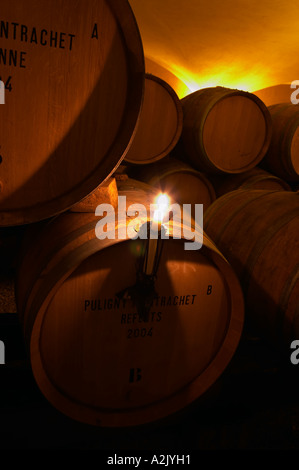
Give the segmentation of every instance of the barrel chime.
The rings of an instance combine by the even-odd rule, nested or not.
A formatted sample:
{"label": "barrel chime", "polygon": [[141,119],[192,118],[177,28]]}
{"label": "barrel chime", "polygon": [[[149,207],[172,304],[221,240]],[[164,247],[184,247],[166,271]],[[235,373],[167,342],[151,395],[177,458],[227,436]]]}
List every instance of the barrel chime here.
{"label": "barrel chime", "polygon": [[[298,258],[299,198],[293,187],[299,182],[298,145],[299,112],[297,107],[278,105],[269,108],[253,93],[220,87],[199,90],[180,100],[169,84],[145,70],[142,42],[136,21],[127,0],[81,0],[76,3],[76,16],[71,2],[42,1],[37,10],[35,2],[16,0],[2,6],[5,73],[11,78],[12,88],[6,95],[6,105],[0,107],[1,161],[0,225],[2,231],[24,226],[16,272],[16,303],[34,376],[39,388],[52,405],[73,419],[97,426],[111,427],[140,425],[163,419],[185,408],[206,393],[224,372],[236,352],[244,328],[244,313],[255,322],[257,331],[279,348],[299,334],[298,296],[299,292]],[[202,248],[197,250],[185,250],[185,220],[159,219],[156,239],[150,236],[154,222],[149,209],[161,192],[168,195],[171,203],[191,207],[192,230],[199,231],[193,210],[196,204],[203,204]],[[110,204],[115,215],[114,238],[107,227],[106,237],[98,238],[95,227],[104,215],[96,217],[95,210],[99,204]],[[147,210],[146,217],[127,211],[135,204],[142,204]],[[23,55],[20,68],[13,64],[21,50]],[[125,208],[119,206],[119,196],[126,196]],[[128,227],[135,229],[135,239],[128,235]]]}

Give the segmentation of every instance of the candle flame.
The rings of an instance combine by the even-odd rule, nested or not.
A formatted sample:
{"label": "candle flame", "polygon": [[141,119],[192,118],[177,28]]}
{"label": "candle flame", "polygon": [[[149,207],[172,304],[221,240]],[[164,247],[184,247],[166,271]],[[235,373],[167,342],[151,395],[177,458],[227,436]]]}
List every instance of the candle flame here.
{"label": "candle flame", "polygon": [[155,204],[157,208],[154,213],[153,219],[157,222],[162,223],[166,213],[168,213],[169,209],[170,201],[168,194],[162,193],[157,196],[155,200]]}

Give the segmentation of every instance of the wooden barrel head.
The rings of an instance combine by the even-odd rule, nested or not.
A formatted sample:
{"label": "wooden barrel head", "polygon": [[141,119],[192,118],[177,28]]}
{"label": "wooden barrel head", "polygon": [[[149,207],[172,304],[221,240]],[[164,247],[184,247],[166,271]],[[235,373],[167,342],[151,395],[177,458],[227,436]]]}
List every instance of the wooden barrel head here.
{"label": "wooden barrel head", "polygon": [[156,162],[151,165],[141,166],[131,168],[130,174],[138,180],[141,180],[163,192],[168,194],[172,202],[176,202],[181,205],[186,204],[191,204],[194,218],[194,204],[203,204],[204,212],[216,198],[214,187],[205,174],[196,170],[187,164],[173,157],[167,156],[160,161]]}
{"label": "wooden barrel head", "polygon": [[135,136],[127,153],[125,159],[128,162],[135,164],[148,164],[161,159],[169,153],[176,144],[181,134],[183,114],[180,101],[174,90],[163,80],[151,74],[146,74],[145,79],[145,89],[143,105]]}
{"label": "wooden barrel head", "polygon": [[248,92],[221,87],[201,89],[188,95],[181,100],[183,108],[184,117],[181,144],[185,151],[188,159],[196,169],[210,173],[241,173],[254,167],[262,160],[269,147],[272,131],[270,114],[263,102],[256,96]]}
{"label": "wooden barrel head", "polygon": [[[86,423],[103,426],[133,426],[162,419],[182,409],[198,398],[210,388],[226,368],[236,350],[243,327],[243,296],[237,277],[226,260],[206,236],[201,250],[189,251],[184,249],[184,239],[165,239],[155,284],[156,297],[152,300],[148,320],[142,318],[132,295],[125,294],[136,282],[137,267],[147,240],[113,239],[100,240],[95,237],[95,217],[89,213],[79,214],[69,212],[56,217],[39,232],[41,236],[31,239],[31,250],[26,251],[18,275],[17,287],[18,306],[30,355],[34,376],[42,392],[53,405],[68,416]],[[147,198],[152,201],[152,195],[144,192],[141,184],[138,199],[138,186],[126,182],[124,186],[130,200],[146,202]],[[32,267],[32,258],[37,260]]]}
{"label": "wooden barrel head", "polygon": [[204,175],[198,175],[182,171],[181,173],[175,173],[167,175],[160,180],[161,189],[172,197],[172,199],[182,205],[185,204],[191,204],[193,210],[195,204],[203,204],[203,210],[205,211],[216,198],[215,193],[212,186]]}
{"label": "wooden barrel head", "polygon": [[[39,356],[32,356],[33,368],[39,384],[45,387],[46,395],[54,393],[56,402],[60,407],[67,401],[67,413],[72,413],[71,409],[85,408],[84,419],[93,420],[93,424],[111,425],[113,421],[112,413],[118,414],[116,422],[122,425],[137,424],[136,419],[147,421],[154,410],[156,415],[171,411],[171,395],[181,395],[181,407],[192,395],[189,384],[193,383],[194,391],[204,390],[210,384],[206,371],[212,361],[214,367],[222,368],[227,360],[223,350],[228,338],[233,339],[231,327],[231,296],[224,277],[211,260],[200,254],[195,258],[193,251],[186,254],[177,241],[166,244],[163,254],[162,265],[156,286],[159,297],[153,303],[148,322],[141,321],[137,313],[136,306],[129,300],[118,300],[114,295],[135,282],[134,271],[136,256],[131,255],[141,250],[135,242],[121,243],[90,257],[68,277],[55,293],[44,313],[42,322],[37,320],[32,334],[31,347],[39,346]],[[122,259],[123,269],[119,270],[119,259]],[[59,392],[53,390],[59,383]]]}
{"label": "wooden barrel head", "polygon": [[269,168],[273,173],[289,182],[299,182],[299,107],[290,103],[279,103],[268,107],[273,123],[273,133],[271,142],[266,156],[262,163],[265,168]]}
{"label": "wooden barrel head", "polygon": [[13,0],[2,6],[0,27],[1,39],[0,59],[1,78],[6,85],[5,104],[0,107],[0,151],[1,155],[0,174],[1,187],[0,200],[0,225],[17,225],[47,218],[66,209],[86,196],[110,175],[122,159],[136,126],[143,97],[144,79],[144,65],[142,44],[136,22],[128,2],[119,0],[81,0],[77,2],[56,0],[27,1]]}
{"label": "wooden barrel head", "polygon": [[215,165],[225,171],[232,173],[252,166],[252,162],[257,160],[260,154],[261,148],[263,148],[267,131],[265,117],[261,109],[253,100],[241,95],[237,95],[225,98],[215,103],[206,118],[203,133],[203,144],[207,154],[212,160]]}

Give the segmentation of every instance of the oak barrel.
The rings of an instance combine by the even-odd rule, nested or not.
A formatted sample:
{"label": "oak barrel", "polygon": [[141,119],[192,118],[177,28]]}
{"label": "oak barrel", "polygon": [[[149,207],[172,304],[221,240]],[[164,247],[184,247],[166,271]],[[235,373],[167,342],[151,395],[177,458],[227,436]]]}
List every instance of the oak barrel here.
{"label": "oak barrel", "polygon": [[6,85],[5,104],[0,107],[0,145],[0,226],[25,224],[48,218],[65,210],[85,197],[109,177],[124,157],[127,148],[134,133],[140,112],[144,89],[144,60],[142,43],[134,15],[127,0],[80,0],[75,3],[71,1],[49,0],[33,1],[13,0],[2,5],[0,26],[1,38],[0,59],[1,77]]}
{"label": "oak barrel", "polygon": [[273,125],[273,133],[271,143],[268,151],[262,164],[273,173],[289,182],[299,182],[299,106],[289,103],[280,103],[268,107],[270,113]]}
{"label": "oak barrel", "polygon": [[210,179],[213,184],[218,198],[225,193],[241,188],[240,189],[281,190],[291,190],[291,188],[287,182],[276,176],[258,167],[256,167],[243,173],[228,175],[213,175]]}
{"label": "oak barrel", "polygon": [[280,349],[289,348],[291,340],[299,338],[299,194],[289,191],[248,190],[240,189],[226,194],[219,198],[209,207],[204,216],[204,229],[231,264],[239,277],[243,290],[245,302],[245,310],[251,323],[258,333]]}
{"label": "oak barrel", "polygon": [[[19,268],[16,289],[19,315],[24,327],[24,333],[28,346],[33,372],[38,385],[45,396],[57,409],[74,419],[94,425],[107,427],[140,425],[164,418],[182,409],[198,398],[212,386],[226,368],[235,353],[243,327],[243,297],[239,281],[228,263],[205,234],[202,249],[195,251],[184,250],[184,240],[170,238],[165,240],[155,283],[156,296],[152,301],[148,319],[144,320],[137,309],[134,294],[126,295],[136,283],[136,271],[146,240],[116,239],[99,240],[95,235],[95,225],[98,219],[92,214],[66,212],[46,223],[38,225],[35,235],[32,225]],[[119,195],[126,195],[128,203],[142,203],[148,207],[156,193],[150,192],[147,186],[128,180],[119,191]],[[126,220],[125,225],[134,220],[137,226],[147,221],[147,216],[138,224],[134,216]]]}
{"label": "oak barrel", "polygon": [[190,163],[199,170],[211,173],[241,173],[254,167],[261,161],[269,147],[272,130],[270,114],[267,108],[261,100],[253,94],[245,91],[219,87],[201,89],[190,94],[181,100],[183,108],[183,129],[180,144],[183,148]]}
{"label": "oak barrel", "polygon": [[181,103],[176,93],[170,85],[164,80],[152,74],[146,73],[145,78],[145,85],[144,98],[141,113],[136,132],[125,158],[127,162],[138,165],[148,164],[159,160],[166,156],[175,146],[182,132],[183,114]]}
{"label": "oak barrel", "polygon": [[204,212],[216,198],[215,190],[207,175],[194,169],[193,167],[173,157],[167,156],[162,160],[147,166],[137,167],[132,170],[134,177],[168,194],[172,200],[177,202],[181,205],[186,204],[191,204],[193,209],[195,204],[203,204]]}

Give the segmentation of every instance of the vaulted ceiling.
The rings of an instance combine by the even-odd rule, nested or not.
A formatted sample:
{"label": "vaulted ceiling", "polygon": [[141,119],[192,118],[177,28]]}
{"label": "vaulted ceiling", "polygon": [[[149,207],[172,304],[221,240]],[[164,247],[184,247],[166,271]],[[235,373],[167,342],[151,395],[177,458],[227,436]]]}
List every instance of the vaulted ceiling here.
{"label": "vaulted ceiling", "polygon": [[147,71],[158,75],[168,81],[181,97],[200,88],[218,85],[252,91],[283,84],[288,84],[299,78],[299,16],[296,10],[296,3],[287,0],[129,0],[137,21],[143,42]]}

